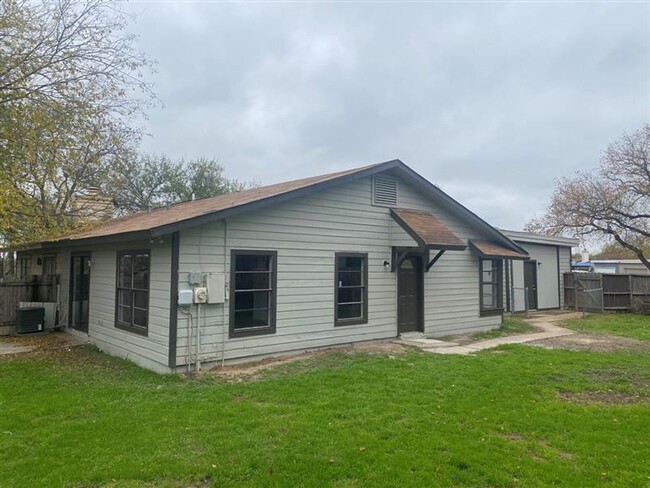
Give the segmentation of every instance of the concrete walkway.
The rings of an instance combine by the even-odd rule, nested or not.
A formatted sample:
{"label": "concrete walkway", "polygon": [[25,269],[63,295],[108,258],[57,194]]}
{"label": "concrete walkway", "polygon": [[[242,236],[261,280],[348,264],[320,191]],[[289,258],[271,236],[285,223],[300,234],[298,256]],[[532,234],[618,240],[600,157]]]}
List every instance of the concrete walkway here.
{"label": "concrete walkway", "polygon": [[468,355],[482,350],[496,347],[503,344],[517,344],[575,334],[575,331],[555,325],[556,322],[582,317],[581,313],[566,312],[568,313],[536,313],[524,321],[540,329],[540,332],[515,335],[480,341],[464,345],[452,342],[432,339],[413,337],[406,337],[399,339],[400,343],[416,346],[426,352],[441,354],[451,354]]}

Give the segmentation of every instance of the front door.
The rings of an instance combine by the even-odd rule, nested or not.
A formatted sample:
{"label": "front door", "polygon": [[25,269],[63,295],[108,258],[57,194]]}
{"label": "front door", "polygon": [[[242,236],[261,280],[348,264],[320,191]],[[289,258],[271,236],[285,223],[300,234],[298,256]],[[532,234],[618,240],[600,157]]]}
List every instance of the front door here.
{"label": "front door", "polygon": [[70,301],[70,306],[69,325],[73,328],[86,332],[88,331],[89,315],[89,294],[90,272],[90,254],[79,254],[71,257]]}
{"label": "front door", "polygon": [[408,256],[400,265],[397,271],[398,291],[398,332],[401,333],[422,331],[422,315],[423,284],[422,261],[421,256]]}
{"label": "front door", "polygon": [[534,310],[538,308],[537,281],[537,261],[524,261],[524,285],[527,289],[528,295],[528,309]]}

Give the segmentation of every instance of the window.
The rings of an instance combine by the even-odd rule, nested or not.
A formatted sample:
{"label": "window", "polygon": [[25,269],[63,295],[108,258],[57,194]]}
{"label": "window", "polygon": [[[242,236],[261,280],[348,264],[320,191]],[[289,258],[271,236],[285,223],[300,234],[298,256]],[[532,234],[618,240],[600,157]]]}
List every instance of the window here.
{"label": "window", "polygon": [[18,260],[18,276],[19,280],[26,280],[30,278],[31,272],[31,257],[23,257]]}
{"label": "window", "polygon": [[116,313],[116,327],[147,336],[148,324],[149,290],[150,255],[148,250],[130,251],[118,252],[117,257]]}
{"label": "window", "polygon": [[56,256],[44,256],[42,259],[42,275],[56,275]]}
{"label": "window", "polygon": [[271,333],[275,333],[277,252],[273,251],[248,251],[232,250],[231,256],[230,305],[230,337],[236,337]]}
{"label": "window", "polygon": [[367,323],[367,299],[368,295],[367,284],[367,254],[345,253],[336,253],[335,258],[335,326]]}
{"label": "window", "polygon": [[503,281],[502,276],[502,260],[480,259],[480,302],[481,316],[494,315],[502,313],[503,309],[502,296]]}

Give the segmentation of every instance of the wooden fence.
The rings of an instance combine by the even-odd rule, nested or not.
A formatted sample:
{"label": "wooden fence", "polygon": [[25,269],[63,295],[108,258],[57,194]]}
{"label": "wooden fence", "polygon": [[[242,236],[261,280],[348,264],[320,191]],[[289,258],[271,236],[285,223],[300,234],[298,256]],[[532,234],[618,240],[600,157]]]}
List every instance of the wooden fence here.
{"label": "wooden fence", "polygon": [[586,311],[625,311],[650,312],[650,276],[643,275],[583,273],[564,273],[564,299],[565,307]]}
{"label": "wooden fence", "polygon": [[0,282],[0,326],[11,325],[15,322],[15,311],[19,302],[52,302],[56,301],[57,276],[51,276],[50,279],[35,280],[31,282],[18,282],[4,283]]}

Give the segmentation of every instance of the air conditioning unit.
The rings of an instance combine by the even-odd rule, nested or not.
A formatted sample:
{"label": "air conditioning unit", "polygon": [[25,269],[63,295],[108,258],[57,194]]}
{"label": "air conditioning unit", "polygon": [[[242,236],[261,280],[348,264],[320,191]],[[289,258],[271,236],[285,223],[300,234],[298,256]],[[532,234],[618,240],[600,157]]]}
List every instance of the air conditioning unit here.
{"label": "air conditioning unit", "polygon": [[40,332],[44,330],[45,314],[45,309],[42,307],[25,307],[16,309],[16,334],[23,334]]}

